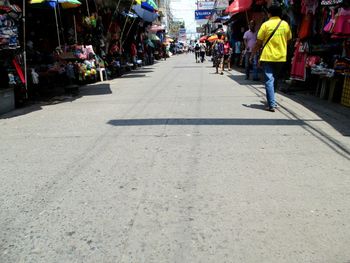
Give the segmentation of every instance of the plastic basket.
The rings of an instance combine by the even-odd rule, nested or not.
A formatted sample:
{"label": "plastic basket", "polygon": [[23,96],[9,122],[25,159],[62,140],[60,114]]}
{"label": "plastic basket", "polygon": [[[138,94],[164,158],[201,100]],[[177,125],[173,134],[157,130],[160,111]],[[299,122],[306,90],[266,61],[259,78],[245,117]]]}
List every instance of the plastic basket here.
{"label": "plastic basket", "polygon": [[344,83],[343,88],[341,100],[341,103],[342,105],[350,107],[350,75],[345,75]]}

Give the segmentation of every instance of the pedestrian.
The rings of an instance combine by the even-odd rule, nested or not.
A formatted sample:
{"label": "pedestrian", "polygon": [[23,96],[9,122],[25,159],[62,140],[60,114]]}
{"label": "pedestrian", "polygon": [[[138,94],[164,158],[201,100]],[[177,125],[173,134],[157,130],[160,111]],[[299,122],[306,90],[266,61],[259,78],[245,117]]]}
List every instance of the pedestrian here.
{"label": "pedestrian", "polygon": [[267,103],[268,104],[266,110],[274,112],[277,105],[275,99],[275,86],[278,80],[278,76],[287,59],[287,49],[288,41],[292,39],[292,34],[288,23],[280,18],[282,14],[282,9],[278,3],[273,3],[268,9],[269,20],[262,24],[257,35],[257,42],[254,48],[252,56],[254,55],[261,49],[260,61],[263,67],[265,79],[265,84]]}
{"label": "pedestrian", "polygon": [[[222,69],[220,66],[221,62],[222,63],[224,52],[224,47],[223,40],[221,40],[221,36],[218,36],[218,40],[215,43],[213,47],[213,59],[214,65],[216,69],[216,72],[214,73],[218,74],[219,73],[218,68],[219,70],[219,67]],[[220,74],[223,75],[223,71],[221,70],[221,71]]]}
{"label": "pedestrian", "polygon": [[199,63],[200,61],[200,46],[198,42],[196,42],[195,46],[194,50],[195,48],[195,57],[196,63]]}
{"label": "pedestrian", "polygon": [[241,41],[237,40],[234,45],[234,64],[237,66],[241,66],[241,62],[240,64],[241,58]]}
{"label": "pedestrian", "polygon": [[246,76],[245,79],[248,80],[250,76],[250,71],[252,65],[253,71],[253,78],[254,82],[259,80],[258,75],[257,59],[258,54],[257,53],[253,56],[252,57],[252,52],[255,45],[257,41],[257,33],[255,29],[256,24],[254,20],[249,21],[249,29],[245,32],[243,37],[245,49],[245,60],[244,58],[245,64],[244,63],[245,68],[245,72]]}
{"label": "pedestrian", "polygon": [[167,57],[167,47],[165,43],[162,43],[162,54],[165,61]]}
{"label": "pedestrian", "polygon": [[228,67],[228,71],[232,70],[231,69],[230,58],[231,47],[227,37],[226,37],[224,41],[224,42],[223,46],[224,44],[223,58],[222,67],[222,71],[224,71],[225,63],[227,63]]}
{"label": "pedestrian", "polygon": [[203,63],[205,59],[206,46],[204,42],[201,42],[200,45],[200,57],[201,63]]}

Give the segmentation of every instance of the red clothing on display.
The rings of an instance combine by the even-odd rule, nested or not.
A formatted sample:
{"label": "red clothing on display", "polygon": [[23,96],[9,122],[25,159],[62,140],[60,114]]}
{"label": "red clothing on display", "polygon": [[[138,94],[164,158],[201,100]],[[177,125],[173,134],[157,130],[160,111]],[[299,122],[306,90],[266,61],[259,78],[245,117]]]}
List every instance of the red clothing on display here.
{"label": "red clothing on display", "polygon": [[299,41],[295,44],[295,48],[294,55],[292,61],[291,75],[291,79],[302,81],[305,81],[306,77],[306,71],[305,69],[307,57],[307,43],[303,43]]}

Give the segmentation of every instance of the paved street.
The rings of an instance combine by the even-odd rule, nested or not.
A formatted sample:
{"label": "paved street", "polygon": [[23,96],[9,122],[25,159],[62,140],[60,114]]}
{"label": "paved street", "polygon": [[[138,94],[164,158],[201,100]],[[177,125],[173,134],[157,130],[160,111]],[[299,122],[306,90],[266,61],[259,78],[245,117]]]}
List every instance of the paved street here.
{"label": "paved street", "polygon": [[280,106],[275,113],[263,111],[264,89],[261,83],[245,81],[242,74],[234,71],[223,76],[215,75],[211,63],[195,64],[193,55],[180,55],[151,66],[146,66],[118,79],[85,87],[78,98],[60,97],[49,103],[34,105],[0,117],[0,263],[26,262],[43,263],[79,262],[157,263],[170,262],[185,263],[208,262],[280,263],[287,262],[350,263],[350,115],[343,107],[314,99],[290,95],[276,95]]}

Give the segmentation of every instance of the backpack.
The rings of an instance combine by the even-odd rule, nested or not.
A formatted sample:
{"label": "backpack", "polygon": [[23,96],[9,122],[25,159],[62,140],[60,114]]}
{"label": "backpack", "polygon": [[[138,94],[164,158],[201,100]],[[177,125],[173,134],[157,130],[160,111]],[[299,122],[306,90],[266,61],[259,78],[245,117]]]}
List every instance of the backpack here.
{"label": "backpack", "polygon": [[200,45],[199,47],[198,42],[195,47],[195,50],[199,50],[200,49]]}

